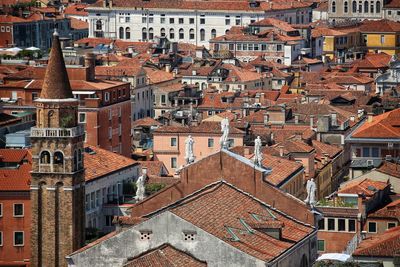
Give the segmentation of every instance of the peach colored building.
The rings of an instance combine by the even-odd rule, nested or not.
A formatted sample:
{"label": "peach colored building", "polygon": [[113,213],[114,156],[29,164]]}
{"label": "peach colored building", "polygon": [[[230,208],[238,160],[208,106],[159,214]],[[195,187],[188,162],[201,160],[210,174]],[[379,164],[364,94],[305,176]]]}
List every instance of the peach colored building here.
{"label": "peach colored building", "polygon": [[[173,173],[181,166],[185,165],[185,141],[190,134],[194,140],[194,155],[196,161],[220,150],[220,145],[219,141],[222,134],[221,131],[221,127],[219,122],[203,122],[197,126],[190,126],[186,127],[182,126],[165,126],[156,130],[153,135],[154,141],[154,145],[153,147],[155,156],[165,164],[169,172]],[[231,126],[229,136],[230,147],[239,146],[243,145],[244,132]]]}

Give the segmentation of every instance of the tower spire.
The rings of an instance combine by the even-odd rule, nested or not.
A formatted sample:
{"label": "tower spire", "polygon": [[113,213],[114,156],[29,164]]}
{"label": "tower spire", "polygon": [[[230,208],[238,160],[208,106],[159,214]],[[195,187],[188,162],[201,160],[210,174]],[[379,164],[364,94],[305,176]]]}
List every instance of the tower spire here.
{"label": "tower spire", "polygon": [[73,98],[73,96],[65,64],[57,31],[55,29],[53,36],[52,46],[43,84],[41,93],[39,98],[46,99],[60,99]]}

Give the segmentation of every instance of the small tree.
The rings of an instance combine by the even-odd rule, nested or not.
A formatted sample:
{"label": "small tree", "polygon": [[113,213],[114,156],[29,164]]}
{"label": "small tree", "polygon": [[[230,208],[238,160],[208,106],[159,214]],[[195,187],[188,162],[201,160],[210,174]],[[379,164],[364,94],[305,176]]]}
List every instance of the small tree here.
{"label": "small tree", "polygon": [[153,184],[149,184],[145,185],[145,189],[146,195],[150,195],[156,193],[156,192],[161,190],[162,189],[167,185],[163,183],[155,183]]}

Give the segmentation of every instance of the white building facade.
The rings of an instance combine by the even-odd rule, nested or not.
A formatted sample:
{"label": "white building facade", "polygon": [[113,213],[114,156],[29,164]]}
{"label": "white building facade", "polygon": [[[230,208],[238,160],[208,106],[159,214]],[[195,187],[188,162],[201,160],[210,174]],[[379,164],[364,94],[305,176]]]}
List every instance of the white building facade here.
{"label": "white building facade", "polygon": [[165,36],[171,41],[190,43],[199,46],[208,46],[208,40],[224,34],[233,26],[246,26],[251,23],[268,17],[272,17],[292,23],[310,23],[312,16],[311,4],[298,2],[283,4],[279,3],[237,1],[231,2],[188,1],[174,4],[168,1],[154,0],[134,3],[138,6],[118,6],[109,2],[102,6],[92,6],[86,9],[89,13],[89,37],[117,38],[132,41],[152,41],[157,36]]}

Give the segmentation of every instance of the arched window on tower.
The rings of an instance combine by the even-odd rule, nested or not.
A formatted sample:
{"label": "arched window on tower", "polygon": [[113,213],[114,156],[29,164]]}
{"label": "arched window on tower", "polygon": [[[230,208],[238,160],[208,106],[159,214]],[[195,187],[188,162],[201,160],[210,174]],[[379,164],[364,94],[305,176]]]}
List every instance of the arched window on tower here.
{"label": "arched window on tower", "polygon": [[348,3],[346,0],[344,3],[344,13],[348,13]]}
{"label": "arched window on tower", "polygon": [[356,13],[357,11],[357,5],[356,1],[353,1],[352,4],[352,13]]}
{"label": "arched window on tower", "polygon": [[130,38],[130,27],[126,27],[125,32],[125,38],[129,40]]}
{"label": "arched window on tower", "polygon": [[42,151],[40,154],[40,164],[50,164],[51,162],[51,156],[50,152],[46,151]]}
{"label": "arched window on tower", "polygon": [[124,29],[125,28],[121,27],[119,29],[119,39],[124,39]]}
{"label": "arched window on tower", "polygon": [[336,13],[336,2],[334,1],[332,1],[331,7],[332,13]]}
{"label": "arched window on tower", "polygon": [[63,165],[64,161],[64,156],[62,152],[61,151],[57,151],[54,153],[54,157],[53,162],[55,164]]}

